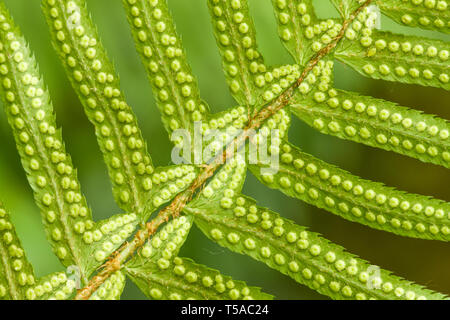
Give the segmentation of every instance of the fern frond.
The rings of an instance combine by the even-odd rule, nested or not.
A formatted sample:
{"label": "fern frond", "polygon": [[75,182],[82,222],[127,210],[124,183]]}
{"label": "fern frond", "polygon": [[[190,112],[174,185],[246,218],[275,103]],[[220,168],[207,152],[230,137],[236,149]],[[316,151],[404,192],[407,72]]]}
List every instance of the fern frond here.
{"label": "fern frond", "polygon": [[375,2],[384,14],[388,16],[397,22],[410,27],[421,27],[419,28],[434,30],[445,33],[450,33],[450,5],[447,0],[431,1],[430,0],[420,1],[376,0]]}
{"label": "fern frond", "polygon": [[[0,2],[0,93],[26,174],[43,217],[46,232],[55,253],[67,268],[37,280],[6,212],[0,203],[0,299],[120,299],[127,276],[151,299],[270,299],[274,297],[208,267],[178,256],[194,223],[212,240],[224,247],[257,260],[318,292],[335,299],[381,299],[398,300],[445,299],[449,297],[396,276],[348,252],[344,248],[260,205],[253,199],[241,194],[248,167],[263,184],[349,220],[377,229],[408,237],[450,241],[450,203],[425,196],[407,193],[354,175],[303,152],[288,142],[291,109],[301,119],[321,132],[416,158],[422,161],[450,168],[450,127],[448,121],[386,101],[333,88],[333,60],[338,59],[369,78],[450,89],[449,44],[443,41],[379,31],[380,10],[399,23],[449,33],[449,0],[331,0],[342,17],[338,19],[319,20],[314,11],[313,0],[272,0],[281,40],[295,61],[294,65],[267,67],[257,45],[255,27],[250,14],[248,0],[207,0],[227,83],[239,106],[217,114],[210,114],[208,105],[202,100],[166,0],[122,0],[137,50],[145,67],[165,127],[177,148],[172,151],[172,160],[202,165],[178,165],[154,168],[134,113],[125,100],[113,65],[107,55],[84,0],[42,0],[42,7],[55,49],[95,131],[111,179],[114,199],[125,212],[95,223],[80,188],[76,173],[58,130],[49,95],[39,74],[37,65],[20,32],[9,16],[4,4]],[[187,160],[187,146],[195,161]],[[173,152],[181,150],[181,160]]]}
{"label": "fern frond", "polygon": [[27,288],[35,283],[34,271],[25,254],[25,252],[17,235],[9,215],[1,202],[0,205],[0,300],[22,300],[26,298],[26,292]]}
{"label": "fern frond", "polygon": [[121,295],[125,286],[126,280],[126,276],[120,271],[115,272],[108,280],[103,283],[97,291],[93,294],[89,300],[120,300]]}
{"label": "fern frond", "polygon": [[92,223],[91,213],[82,194],[75,170],[70,157],[65,150],[61,132],[57,127],[49,94],[40,76],[36,62],[30,51],[24,38],[10,17],[5,6],[1,4],[0,9],[3,26],[0,30],[0,35],[3,45],[0,53],[2,86],[1,95],[8,120],[13,131],[19,153],[36,201],[41,210],[47,236],[52,245],[54,252],[65,266],[75,265],[82,268],[86,261],[86,257],[81,256],[82,239],[79,230],[79,226]]}
{"label": "fern frond", "polygon": [[189,208],[189,213],[195,216],[195,222],[199,227],[210,239],[235,252],[247,255],[289,276],[298,282],[334,299],[411,299],[445,299],[443,295],[429,290],[401,278],[391,275],[389,271],[384,270],[372,265],[356,256],[346,252],[344,248],[330,242],[319,235],[311,232],[289,220],[281,218],[278,214],[256,205],[255,200],[240,195],[232,208],[217,210],[213,203],[207,204],[203,207]]}
{"label": "fern frond", "polygon": [[450,124],[446,120],[403,107],[391,102],[341,90],[331,89],[326,91],[317,91],[305,97],[300,95],[294,97],[291,109],[295,115],[312,127],[323,133],[333,135],[343,139],[350,140],[386,150],[395,152],[427,162],[450,168]]}
{"label": "fern frond", "polygon": [[290,143],[283,143],[280,154],[281,162],[279,171],[275,174],[261,174],[259,166],[250,166],[251,170],[260,181],[272,188],[278,189],[287,195],[294,197],[338,215],[348,220],[357,222],[378,229],[409,237],[450,241],[450,204],[446,202],[425,196],[403,192],[372,181],[362,179],[301,151]]}
{"label": "fern frond", "polygon": [[175,300],[189,300],[193,299],[198,300],[270,300],[274,298],[271,295],[261,292],[259,288],[247,286],[245,282],[233,280],[231,277],[223,275],[218,271],[199,264],[194,263],[191,259],[177,257],[172,260],[174,266],[164,270],[159,270],[149,263],[139,268],[126,268],[127,274],[132,280],[142,291],[148,298],[158,300],[162,299]]}
{"label": "fern frond", "polygon": [[361,27],[361,22],[357,21],[346,31],[346,39],[340,44],[335,53],[337,59],[347,64],[363,75],[372,78],[418,85],[436,87],[450,90],[450,71],[448,62],[450,46],[448,42],[419,37],[400,35]]}
{"label": "fern frond", "polygon": [[213,203],[219,205],[223,208],[229,208],[234,205],[236,195],[240,193],[244,184],[247,170],[247,166],[245,162],[238,153],[234,158],[230,159],[216,175],[209,182],[205,187],[185,208],[189,213],[189,208],[196,208],[205,206],[209,203]]}
{"label": "fern frond", "polygon": [[340,26],[332,20],[325,21],[317,18],[312,4],[312,0],[301,1],[289,0],[272,0],[273,5],[277,20],[278,26],[278,33],[285,47],[299,65],[304,66],[307,62],[321,47],[317,43],[312,45],[321,37],[330,39],[337,35],[336,30],[339,31]]}
{"label": "fern frond", "polygon": [[180,128],[188,129],[193,134],[194,121],[203,121],[210,110],[207,104],[201,99],[197,82],[193,75],[187,60],[180,38],[176,32],[175,26],[166,1],[128,0],[123,0],[124,5],[137,49],[147,72],[165,128],[169,133]]}
{"label": "fern frond", "polygon": [[262,56],[257,47],[255,27],[252,19],[249,13],[248,0],[208,0],[208,5],[211,15],[215,38],[222,58],[223,67],[228,85],[233,96],[238,103],[249,109],[253,108],[257,103],[258,99],[261,95],[266,69]]}
{"label": "fern frond", "polygon": [[134,212],[141,215],[146,199],[146,193],[153,167],[134,114],[132,110],[125,101],[123,94],[119,88],[119,80],[103,46],[100,42],[95,26],[88,13],[85,0],[45,0],[43,4],[43,10],[48,22],[53,44],[65,68],[72,85],[77,93],[88,117],[95,127],[98,142],[106,163],[113,186],[114,197],[120,208],[127,212]]}

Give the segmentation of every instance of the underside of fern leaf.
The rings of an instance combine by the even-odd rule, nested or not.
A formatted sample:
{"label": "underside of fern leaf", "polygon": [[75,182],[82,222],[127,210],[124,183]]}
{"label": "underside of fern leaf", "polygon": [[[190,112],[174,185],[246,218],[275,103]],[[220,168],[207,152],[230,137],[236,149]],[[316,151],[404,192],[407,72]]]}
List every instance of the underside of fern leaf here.
{"label": "underside of fern leaf", "polygon": [[365,0],[330,0],[340,14],[340,18],[320,19],[313,0],[272,0],[278,35],[295,63],[278,66],[268,65],[259,50],[255,25],[247,0],[206,0],[227,86],[237,105],[215,114],[200,95],[199,87],[166,0],[123,0],[123,15],[127,18],[133,40],[144,67],[164,126],[181,157],[166,166],[154,167],[135,113],[125,100],[114,66],[103,45],[85,0],[42,0],[42,7],[55,51],[95,133],[110,178],[114,199],[122,212],[96,222],[81,189],[77,174],[57,126],[52,103],[33,54],[4,4],[0,3],[0,95],[26,175],[41,213],[45,231],[54,252],[66,269],[36,278],[7,211],[0,204],[0,299],[59,300],[69,299],[116,300],[121,298],[128,278],[150,299],[253,299],[268,300],[274,297],[257,287],[224,275],[219,271],[178,255],[194,224],[211,240],[230,250],[251,258],[332,299],[385,299],[394,300],[449,299],[444,295],[399,277],[348,252],[341,246],[267,208],[257,205],[257,201],[243,194],[248,171],[268,187],[359,224],[405,237],[446,242],[450,241],[450,203],[432,197],[401,191],[353,174],[308,154],[290,142],[288,136],[292,114],[319,132],[420,160],[420,165],[439,165],[444,170],[450,168],[450,125],[446,119],[388,101],[340,89],[334,78],[335,61],[340,61],[367,78],[450,90],[449,41],[393,33],[379,29],[381,13],[402,25],[449,33],[449,1]]}

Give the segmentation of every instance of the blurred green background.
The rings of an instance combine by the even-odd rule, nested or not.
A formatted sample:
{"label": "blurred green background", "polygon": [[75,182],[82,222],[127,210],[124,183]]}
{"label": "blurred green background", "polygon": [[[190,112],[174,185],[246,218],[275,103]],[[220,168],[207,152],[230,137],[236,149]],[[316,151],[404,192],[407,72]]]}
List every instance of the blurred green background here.
{"label": "blurred green background", "polygon": [[[443,293],[450,294],[450,245],[446,243],[403,238],[350,222],[264,187],[249,174],[244,192],[282,215],[310,228],[373,263]],[[67,148],[78,170],[83,190],[93,211],[96,221],[120,212],[113,200],[105,166],[97,146],[92,126],[88,122],[76,97],[52,48],[38,0],[4,0],[34,51],[54,102],[58,123],[62,128]],[[450,170],[380,150],[322,135],[314,131],[293,117],[289,139],[306,151],[355,174],[411,192],[435,196],[446,201],[450,201]],[[129,103],[136,113],[155,164],[161,166],[170,164],[170,143],[159,118],[151,90],[133,44],[120,0],[89,0],[88,4],[94,20],[98,25],[100,35],[121,77],[121,84]],[[46,241],[38,209],[34,202],[16,151],[13,139],[3,112],[0,112],[0,197],[11,212],[25,248],[38,276],[63,269]],[[195,75],[198,79],[203,98],[209,103],[214,113],[236,105],[227,89],[207,10],[206,0],[168,0]],[[281,299],[323,299],[326,298],[247,257],[229,252],[208,240],[194,227],[181,253],[239,279],[246,280]],[[345,66],[338,64],[335,70],[336,86],[391,101],[450,119],[450,93],[442,90],[365,79]],[[294,62],[283,47],[276,33],[276,25],[270,0],[249,0],[256,25],[260,49],[269,65],[280,65]],[[449,40],[448,36],[399,26],[387,19],[382,20],[382,29]],[[328,0],[315,0],[319,17],[338,17],[337,13]],[[123,299],[139,299],[145,296],[129,281],[123,295]]]}

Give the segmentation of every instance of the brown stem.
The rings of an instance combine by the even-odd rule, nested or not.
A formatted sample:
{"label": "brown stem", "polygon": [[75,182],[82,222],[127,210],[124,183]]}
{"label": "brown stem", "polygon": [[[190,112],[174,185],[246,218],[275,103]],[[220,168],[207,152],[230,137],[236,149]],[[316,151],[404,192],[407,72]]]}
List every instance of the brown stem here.
{"label": "brown stem", "polygon": [[370,4],[373,0],[366,0],[349,18],[345,20],[339,33],[330,44],[320,50],[315,56],[310,59],[302,73],[295,83],[288,88],[279,96],[273,101],[263,108],[250,119],[244,131],[229,144],[222,154],[218,155],[211,164],[205,166],[189,188],[175,197],[173,201],[158,214],[156,218],[146,224],[144,228],[138,231],[132,241],[123,245],[122,248],[105,263],[101,272],[92,278],[87,286],[79,291],[74,299],[78,300],[87,300],[114,272],[118,271],[128,258],[130,258],[137,249],[143,246],[146,240],[153,235],[160,226],[172,217],[177,217],[199,189],[201,189],[206,182],[226,160],[233,156],[238,149],[245,143],[249,137],[252,130],[259,128],[264,122],[287,105],[290,101],[295,91],[305,79],[309,73],[318,63],[322,59],[334,49],[343,37],[350,24],[362,10]]}

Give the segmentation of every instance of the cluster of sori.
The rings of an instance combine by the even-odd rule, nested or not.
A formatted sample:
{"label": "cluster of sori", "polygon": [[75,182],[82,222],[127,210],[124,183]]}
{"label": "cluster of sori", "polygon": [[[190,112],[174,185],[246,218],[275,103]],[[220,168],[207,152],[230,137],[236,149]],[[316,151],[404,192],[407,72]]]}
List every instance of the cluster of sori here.
{"label": "cluster of sori", "polygon": [[90,300],[119,300],[122,292],[124,288],[126,279],[125,275],[121,271],[117,271],[110,276],[93,294],[90,298]]}
{"label": "cluster of sori", "polygon": [[159,1],[123,0],[138,51],[147,70],[166,129],[170,132],[180,128],[191,129],[193,122],[203,120],[208,111],[206,103],[202,101],[199,95],[198,85],[193,76],[185,57],[182,44],[176,32],[166,1]]}
{"label": "cluster of sori", "polygon": [[[203,198],[206,203],[214,199],[219,200],[220,206],[224,208],[230,208],[234,202],[233,200],[236,194],[239,194],[245,180],[246,172],[246,162],[244,158],[241,154],[236,154],[236,156],[226,163],[220,171],[214,177],[203,190],[200,199]],[[196,207],[195,202],[192,207]]]}
{"label": "cluster of sori", "polygon": [[383,12],[385,14],[397,21],[411,27],[418,26],[422,28],[436,30],[442,32],[448,33],[450,29],[449,12],[448,14],[449,3],[445,0],[403,0],[399,1],[387,0],[383,1],[377,1],[377,4]]}
{"label": "cluster of sori", "polygon": [[245,107],[240,106],[230,110],[210,116],[209,121],[201,125],[201,143],[202,159],[203,163],[207,163],[234,139],[242,133],[248,120],[248,113]]}
{"label": "cluster of sori", "polygon": [[396,66],[393,64],[389,64],[385,61],[375,62],[371,64],[367,64],[363,66],[364,72],[369,75],[379,72],[382,76],[387,77],[392,71],[398,77],[410,77],[416,79],[420,77],[424,77],[424,83],[430,86],[434,84],[425,80],[433,80],[436,76],[442,84],[446,84],[450,81],[448,72],[437,73],[440,71],[431,70],[436,59],[436,63],[448,61],[449,52],[445,47],[438,48],[431,43],[427,44],[418,39],[414,39],[411,41],[406,41],[400,42],[388,35],[388,39],[383,39],[383,33],[377,33],[378,38],[364,37],[361,40],[361,45],[365,47],[370,47],[367,52],[367,56],[372,57],[386,49],[386,52],[382,55],[409,55],[411,61],[414,55],[418,58],[423,55],[431,62],[429,68],[423,69],[423,62],[418,59],[417,63],[407,66]]}
{"label": "cluster of sori", "polygon": [[293,64],[295,65],[287,65],[272,69],[269,71],[255,78],[256,85],[259,87],[263,87],[264,90],[263,95],[264,102],[268,102],[279,96],[283,92],[295,82],[300,76],[300,66]]}
{"label": "cluster of sori", "polygon": [[[290,108],[298,117],[321,132],[414,157],[423,161],[449,167],[450,155],[448,149],[449,127],[448,122],[442,119],[403,107],[398,106],[394,103],[331,88],[332,61],[328,61],[326,69],[322,71],[321,82],[311,87],[320,71],[320,63],[316,68],[300,86],[299,90],[305,96],[295,96],[295,104]],[[442,41],[397,35],[373,29],[374,12],[366,7],[357,17],[346,31],[344,39],[335,52],[335,57],[366,75],[393,81],[401,81],[431,86],[446,87],[448,83],[448,69],[445,65],[449,56],[448,45]]]}
{"label": "cluster of sori", "polygon": [[175,163],[182,162],[186,163],[199,164],[207,163],[211,160],[229,143],[241,133],[248,118],[247,112],[244,107],[238,107],[228,111],[210,116],[209,115],[207,123],[199,122],[194,125],[194,133],[192,136],[189,131],[185,129],[177,130],[171,135],[171,139],[175,146],[174,150],[179,152],[180,160],[172,158]]}
{"label": "cluster of sori", "polygon": [[[299,85],[298,90],[303,96],[309,96],[312,92],[314,101],[318,103],[322,102],[326,100],[326,92],[330,89],[330,85],[332,81],[333,69],[334,64],[333,61],[326,61],[322,60],[318,62],[318,63],[306,77],[304,81]],[[299,98],[304,100],[304,97]]]}
{"label": "cluster of sori", "polygon": [[262,125],[259,129],[250,136],[247,151],[248,157],[247,162],[252,165],[269,165],[272,170],[278,170],[280,159],[280,147],[282,143],[287,137],[291,119],[289,110],[286,108],[277,112]]}
{"label": "cluster of sori", "polygon": [[[32,300],[38,299],[43,300],[55,299],[62,300],[72,297],[76,290],[83,280],[83,275],[89,275],[116,249],[128,238],[135,229],[137,222],[137,218],[136,214],[121,214],[100,222],[94,226],[90,225],[76,226],[77,229],[82,236],[84,243],[89,246],[85,247],[89,255],[94,257],[91,262],[88,262],[83,265],[83,271],[74,265],[68,267],[67,272],[57,272],[41,278],[35,283],[32,275],[28,275],[27,281],[24,285],[26,289],[24,298]],[[114,296],[118,297],[119,288],[115,288],[118,284],[117,278],[111,278],[102,285],[95,295],[104,299],[108,299]],[[23,249],[19,248],[16,250],[11,250],[14,254],[23,256]],[[12,265],[18,267],[18,261]],[[23,280],[19,279],[19,283]]]}
{"label": "cluster of sori", "polygon": [[177,254],[180,248],[186,239],[188,233],[192,225],[192,218],[182,216],[175,219],[166,224],[158,233],[146,242],[141,251],[139,257],[138,255],[134,260],[130,262],[129,266],[145,264],[154,261],[157,265],[159,269],[164,270],[170,266],[170,263]]}
{"label": "cluster of sori", "polygon": [[133,233],[138,222],[136,214],[124,214],[116,215],[109,219],[99,222],[96,227],[83,233],[83,240],[86,245],[89,245],[90,251],[97,262],[102,262],[120,245]]}
{"label": "cluster of sori", "polygon": [[26,293],[26,298],[30,300],[64,300],[70,297],[74,292],[77,288],[77,280],[69,278],[66,273],[62,272],[57,272],[42,278],[41,278],[35,286],[29,288]]}
{"label": "cluster of sori", "polygon": [[201,128],[201,132],[203,137],[207,137],[215,130],[227,129],[234,130],[230,128],[239,129],[243,129],[248,120],[248,116],[246,108],[242,106],[238,106],[227,111],[217,114],[211,116],[208,122],[202,124]]}
{"label": "cluster of sori", "polygon": [[[158,208],[165,203],[174,197],[180,192],[190,185],[197,175],[196,168],[191,165],[180,165],[178,166],[173,166],[166,168],[157,168],[155,173],[152,176],[152,180],[153,189],[150,195],[151,204],[154,208]],[[148,211],[153,212],[153,209]]]}

